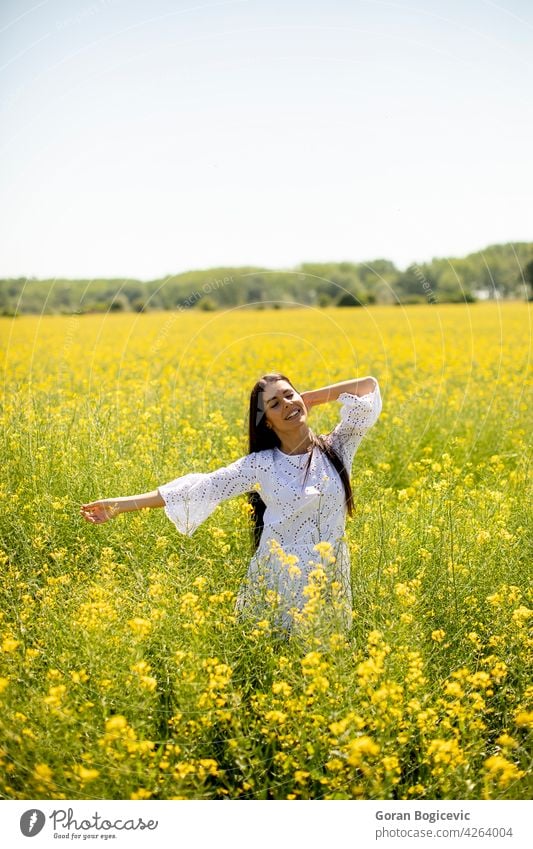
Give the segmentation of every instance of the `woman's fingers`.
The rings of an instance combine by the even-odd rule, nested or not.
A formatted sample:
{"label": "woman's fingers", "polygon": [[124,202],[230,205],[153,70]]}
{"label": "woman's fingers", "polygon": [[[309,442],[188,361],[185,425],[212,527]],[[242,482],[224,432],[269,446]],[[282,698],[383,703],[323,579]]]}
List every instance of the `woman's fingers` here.
{"label": "woman's fingers", "polygon": [[93,523],[98,523],[105,520],[105,510],[103,509],[103,505],[98,502],[93,502],[81,506],[80,511],[84,518]]}
{"label": "woman's fingers", "polygon": [[89,521],[95,523],[103,523],[113,518],[119,511],[117,505],[106,501],[97,501],[80,506],[80,513]]}

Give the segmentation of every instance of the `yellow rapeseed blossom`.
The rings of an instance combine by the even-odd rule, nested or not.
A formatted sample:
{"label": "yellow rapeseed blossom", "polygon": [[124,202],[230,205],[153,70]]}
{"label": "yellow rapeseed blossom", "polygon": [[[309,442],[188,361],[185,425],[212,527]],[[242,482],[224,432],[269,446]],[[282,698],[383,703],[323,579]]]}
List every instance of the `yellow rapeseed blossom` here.
{"label": "yellow rapeseed blossom", "polygon": [[365,759],[375,757],[379,754],[380,748],[378,744],[367,735],[363,735],[350,741],[346,746],[347,756],[347,760],[351,767],[360,767]]}
{"label": "yellow rapeseed blossom", "polygon": [[322,560],[326,563],[334,563],[336,559],[334,554],[334,550],[332,544],[327,541],[322,541],[314,545],[313,549],[318,553]]}
{"label": "yellow rapeseed blossom", "polygon": [[525,772],[517,767],[518,766],[508,760],[502,755],[493,755],[484,761],[484,767],[489,777],[495,780],[500,787],[505,789],[511,784],[525,775]]}
{"label": "yellow rapeseed blossom", "polygon": [[292,687],[286,682],[282,681],[272,683],[272,691],[274,695],[279,695],[283,697],[289,697],[292,691]]}
{"label": "yellow rapeseed blossom", "polygon": [[135,617],[129,620],[128,624],[133,632],[138,636],[143,637],[150,633],[152,626],[151,622],[141,617]]}
{"label": "yellow rapeseed blossom", "polygon": [[505,748],[516,748],[518,745],[517,741],[512,737],[506,733],[499,735],[496,741],[499,745]]}
{"label": "yellow rapeseed blossom", "polygon": [[106,732],[115,732],[124,730],[128,724],[126,718],[122,715],[114,715],[107,719],[105,725]]}
{"label": "yellow rapeseed blossom", "polygon": [[269,723],[280,725],[284,724],[287,720],[287,716],[284,712],[277,710],[271,710],[266,712],[265,716],[265,720]]}
{"label": "yellow rapeseed blossom", "polygon": [[514,722],[517,727],[522,727],[533,728],[533,711],[528,711],[519,709],[514,716]]}
{"label": "yellow rapeseed blossom", "polygon": [[511,619],[516,625],[520,627],[526,624],[533,615],[533,610],[529,609],[525,605],[521,605],[516,609],[513,612]]}
{"label": "yellow rapeseed blossom", "polygon": [[149,799],[153,796],[153,792],[148,790],[145,788],[139,788],[130,794],[130,800],[140,800]]}
{"label": "yellow rapeseed blossom", "polygon": [[454,769],[465,763],[465,756],[459,745],[458,740],[454,738],[450,739],[437,738],[430,741],[427,750],[429,757],[434,765],[433,770],[437,775],[443,774],[445,768]]}
{"label": "yellow rapeseed blossom", "polygon": [[88,768],[82,765],[77,764],[73,768],[73,772],[82,784],[88,783],[95,780],[99,777],[100,773],[97,769],[92,768]]}
{"label": "yellow rapeseed blossom", "polygon": [[35,765],[33,772],[33,776],[38,784],[49,785],[53,783],[53,772],[47,764],[43,763],[39,763]]}

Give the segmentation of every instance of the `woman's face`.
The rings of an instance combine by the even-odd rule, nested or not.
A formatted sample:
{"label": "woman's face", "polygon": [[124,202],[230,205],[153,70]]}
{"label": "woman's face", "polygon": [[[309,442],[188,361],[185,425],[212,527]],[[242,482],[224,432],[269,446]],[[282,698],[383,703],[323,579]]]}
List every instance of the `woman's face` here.
{"label": "woman's face", "polygon": [[263,391],[263,404],[266,420],[277,434],[297,430],[307,419],[307,410],[302,398],[286,380],[280,380],[268,384]]}

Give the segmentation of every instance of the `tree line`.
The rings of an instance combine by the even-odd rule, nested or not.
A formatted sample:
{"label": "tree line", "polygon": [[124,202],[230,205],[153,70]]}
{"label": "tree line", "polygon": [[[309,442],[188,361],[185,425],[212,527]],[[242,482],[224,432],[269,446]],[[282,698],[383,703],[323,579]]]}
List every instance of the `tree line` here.
{"label": "tree line", "polygon": [[435,258],[419,265],[414,263],[402,272],[390,260],[378,259],[364,263],[336,262],[326,263],[304,263],[290,270],[270,270],[254,267],[218,268],[190,271],[146,282],[133,279],[60,279],[13,278],[0,280],[0,315],[79,313],[118,311],[181,310],[190,309],[210,310],[247,305],[251,308],[280,308],[300,305],[353,307],[376,304],[455,303],[473,302],[483,299],[533,299],[533,243],[522,242],[494,245],[462,258]]}

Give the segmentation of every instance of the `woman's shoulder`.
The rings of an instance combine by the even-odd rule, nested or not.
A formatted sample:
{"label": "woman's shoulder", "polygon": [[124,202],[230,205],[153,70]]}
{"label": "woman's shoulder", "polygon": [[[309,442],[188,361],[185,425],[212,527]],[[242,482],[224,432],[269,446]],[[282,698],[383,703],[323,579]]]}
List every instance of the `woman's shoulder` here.
{"label": "woman's shoulder", "polygon": [[271,461],[272,457],[276,454],[276,448],[267,448],[259,451],[253,452],[255,457],[258,462],[262,460]]}
{"label": "woman's shoulder", "polygon": [[253,462],[258,468],[269,468],[272,464],[275,453],[275,448],[268,448],[253,452],[247,455]]}

